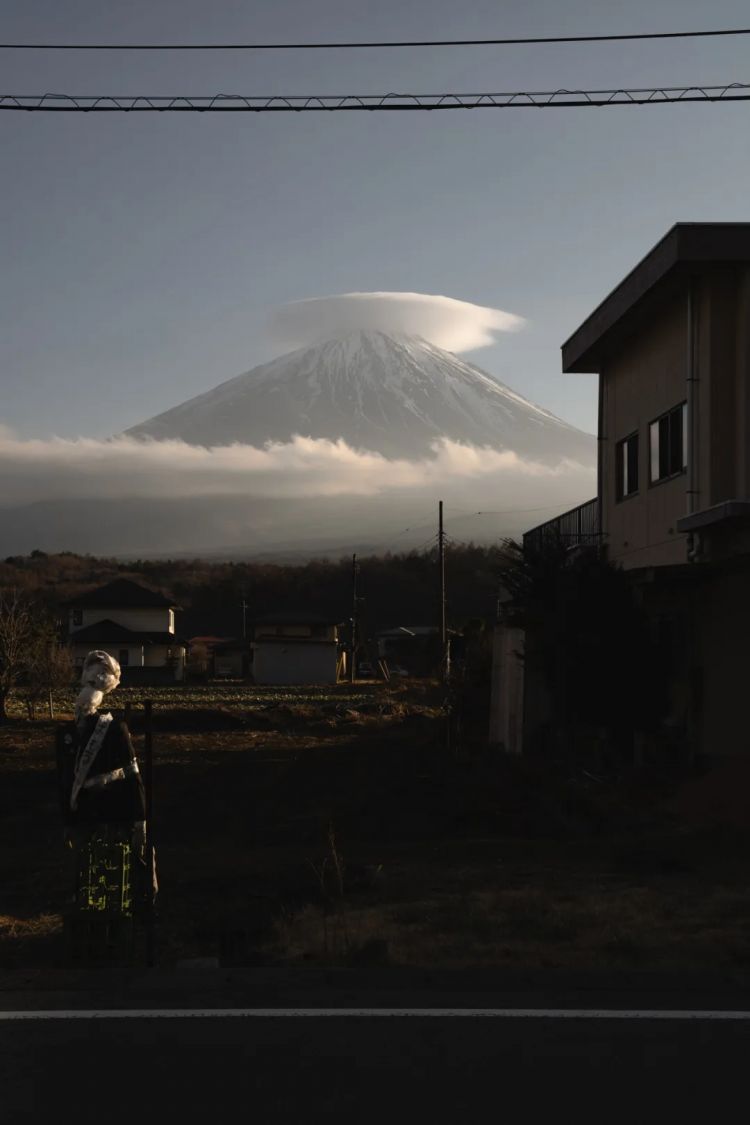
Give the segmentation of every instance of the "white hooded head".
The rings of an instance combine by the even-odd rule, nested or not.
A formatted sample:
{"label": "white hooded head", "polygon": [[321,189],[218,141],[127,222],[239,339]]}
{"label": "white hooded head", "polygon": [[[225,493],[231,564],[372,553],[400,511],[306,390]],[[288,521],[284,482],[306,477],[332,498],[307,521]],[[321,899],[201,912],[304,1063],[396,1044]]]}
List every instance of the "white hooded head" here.
{"label": "white hooded head", "polygon": [[82,689],[78,696],[75,706],[75,717],[77,722],[97,712],[105,694],[115,689],[120,684],[121,672],[119,663],[105,651],[95,650],[87,655],[84,662],[81,678]]}

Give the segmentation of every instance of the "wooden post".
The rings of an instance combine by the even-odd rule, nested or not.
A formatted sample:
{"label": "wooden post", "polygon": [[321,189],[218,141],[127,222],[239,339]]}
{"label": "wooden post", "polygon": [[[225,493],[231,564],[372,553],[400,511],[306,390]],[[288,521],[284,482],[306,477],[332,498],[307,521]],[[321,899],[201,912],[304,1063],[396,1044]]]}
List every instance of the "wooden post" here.
{"label": "wooden post", "polygon": [[146,836],[147,888],[146,929],[146,954],[148,967],[153,967],[155,963],[155,927],[153,885],[154,863],[153,812],[153,725],[152,721],[153,705],[151,700],[146,700],[144,704],[145,721],[144,744],[145,755],[144,768],[144,777],[146,804]]}
{"label": "wooden post", "polygon": [[352,606],[351,629],[351,646],[349,676],[350,683],[355,683],[355,659],[357,636],[357,625],[358,603],[357,585],[358,571],[357,557],[355,553],[352,556]]}
{"label": "wooden post", "polygon": [[442,680],[447,680],[449,674],[447,632],[445,570],[445,537],[443,521],[443,502],[442,499],[439,503],[438,559],[439,571],[439,622],[440,644],[440,675]]}

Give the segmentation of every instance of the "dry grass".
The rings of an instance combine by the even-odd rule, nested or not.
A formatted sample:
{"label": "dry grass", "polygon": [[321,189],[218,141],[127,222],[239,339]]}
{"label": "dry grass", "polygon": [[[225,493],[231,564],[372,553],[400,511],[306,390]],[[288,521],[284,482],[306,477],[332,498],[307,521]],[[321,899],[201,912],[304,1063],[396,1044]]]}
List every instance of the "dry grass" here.
{"label": "dry grass", "polygon": [[41,914],[36,916],[24,918],[7,915],[0,915],[0,941],[48,938],[62,932],[62,914]]}

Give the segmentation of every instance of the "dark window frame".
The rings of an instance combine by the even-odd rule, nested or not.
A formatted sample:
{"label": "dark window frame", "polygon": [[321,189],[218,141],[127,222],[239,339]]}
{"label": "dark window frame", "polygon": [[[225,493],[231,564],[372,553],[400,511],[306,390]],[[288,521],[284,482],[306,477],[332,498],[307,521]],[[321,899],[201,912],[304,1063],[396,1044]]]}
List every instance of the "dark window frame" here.
{"label": "dark window frame", "polygon": [[[673,407],[652,419],[648,424],[648,488],[658,487],[666,482],[674,480],[687,473],[687,461],[689,454],[689,420],[687,414],[687,400],[683,400]],[[674,415],[678,415],[682,466],[678,469],[671,469],[663,475],[653,478],[653,455],[652,428],[669,419]],[[667,462],[671,462],[672,458],[671,446],[664,457]],[[658,456],[661,462],[661,445]]]}
{"label": "dark window frame", "polygon": [[[618,504],[639,494],[640,488],[640,434],[638,428],[615,443],[615,499]],[[634,440],[636,449],[635,464],[636,487],[626,492],[624,490],[624,469],[621,458],[621,450]]]}

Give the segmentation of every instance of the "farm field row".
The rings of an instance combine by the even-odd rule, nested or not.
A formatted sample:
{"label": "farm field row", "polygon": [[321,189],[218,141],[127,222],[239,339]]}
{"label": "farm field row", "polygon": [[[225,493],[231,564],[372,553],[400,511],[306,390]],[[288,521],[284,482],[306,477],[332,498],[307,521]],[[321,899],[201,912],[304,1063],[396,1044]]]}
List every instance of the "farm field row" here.
{"label": "farm field row", "polygon": [[[128,705],[139,708],[149,699],[157,710],[201,710],[214,707],[224,710],[254,710],[293,705],[323,707],[341,704],[350,707],[373,703],[382,693],[382,687],[345,684],[330,686],[307,685],[259,687],[238,682],[160,686],[122,686],[106,697],[105,706],[111,709],[121,709]],[[72,711],[77,689],[53,692],[53,703],[56,714],[65,715]],[[11,716],[20,718],[27,714],[23,694],[20,690],[11,697],[9,709]],[[40,705],[40,713],[44,711],[44,705]]]}

